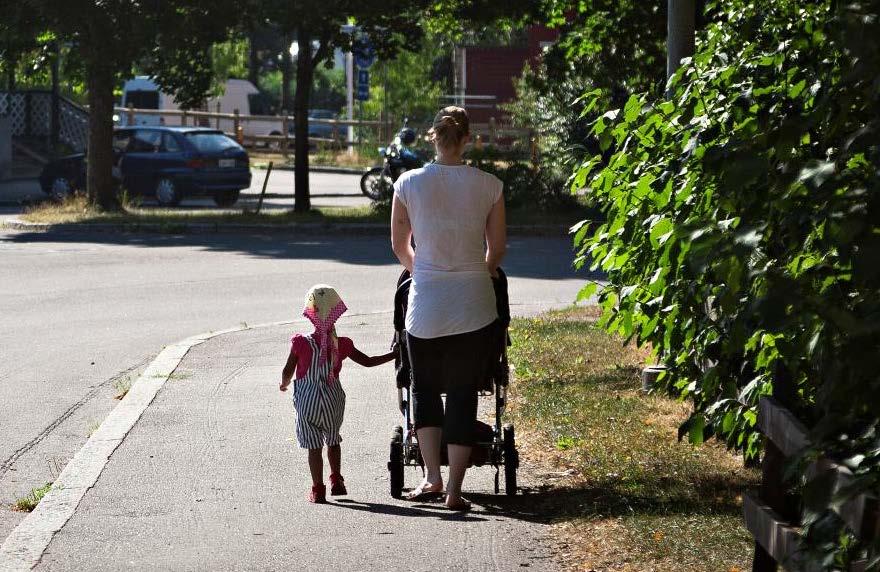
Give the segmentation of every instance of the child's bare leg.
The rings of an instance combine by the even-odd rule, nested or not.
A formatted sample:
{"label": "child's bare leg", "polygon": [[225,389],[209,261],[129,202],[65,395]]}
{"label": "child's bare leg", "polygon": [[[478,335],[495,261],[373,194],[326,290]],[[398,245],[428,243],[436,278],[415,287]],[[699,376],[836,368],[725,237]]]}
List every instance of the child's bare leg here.
{"label": "child's bare leg", "polygon": [[313,485],[319,485],[323,484],[323,471],[322,448],[310,448],[308,451],[308,460],[311,476],[313,481]]}
{"label": "child's bare leg", "polygon": [[338,444],[327,447],[327,456],[330,467],[331,475],[337,475],[341,474],[341,446]]}

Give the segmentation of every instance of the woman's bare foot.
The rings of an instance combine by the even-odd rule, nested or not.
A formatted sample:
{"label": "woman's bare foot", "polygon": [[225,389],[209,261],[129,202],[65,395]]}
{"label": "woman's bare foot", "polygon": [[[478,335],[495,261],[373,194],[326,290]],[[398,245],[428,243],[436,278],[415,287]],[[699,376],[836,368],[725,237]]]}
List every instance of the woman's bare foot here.
{"label": "woman's bare foot", "polygon": [[409,500],[421,500],[432,496],[439,495],[443,490],[443,485],[442,481],[435,483],[431,483],[425,478],[420,485],[408,493],[405,497]]}
{"label": "woman's bare foot", "polygon": [[448,509],[461,512],[465,512],[471,510],[471,503],[460,496],[454,497],[448,494],[445,499],[445,505]]}

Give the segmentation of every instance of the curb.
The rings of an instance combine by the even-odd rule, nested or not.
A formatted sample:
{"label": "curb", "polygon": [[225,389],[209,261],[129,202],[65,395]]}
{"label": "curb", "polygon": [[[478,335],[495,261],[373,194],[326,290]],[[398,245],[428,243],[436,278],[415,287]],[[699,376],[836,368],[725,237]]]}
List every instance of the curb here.
{"label": "curb", "polygon": [[[326,166],[309,166],[309,172],[312,173],[350,174],[355,175],[362,175],[368,170],[364,168],[338,167]],[[273,170],[290,171],[294,171],[296,167],[287,165],[273,165]],[[250,168],[264,170],[268,167],[266,163],[254,163]]]}
{"label": "curb", "polygon": [[114,451],[122,442],[191,348],[220,335],[260,328],[292,324],[292,320],[251,325],[195,335],[165,347],[132,385],[125,397],[113,409],[85,444],[67,464],[48,492],[33,511],[25,517],[7,537],[0,548],[0,571],[6,572],[30,570],[37,565],[55,535],[67,522],[88,490],[94,486]]}
{"label": "curb", "polygon": [[[240,234],[266,233],[273,234],[384,236],[390,234],[390,226],[382,223],[292,223],[281,225],[234,223],[68,223],[58,224],[25,222],[19,219],[11,219],[0,224],[0,228],[14,230],[36,232],[72,232],[87,233],[91,232],[181,234],[215,234],[219,233]],[[507,231],[509,236],[550,237],[561,237],[569,235],[569,227],[564,225],[509,225]]]}

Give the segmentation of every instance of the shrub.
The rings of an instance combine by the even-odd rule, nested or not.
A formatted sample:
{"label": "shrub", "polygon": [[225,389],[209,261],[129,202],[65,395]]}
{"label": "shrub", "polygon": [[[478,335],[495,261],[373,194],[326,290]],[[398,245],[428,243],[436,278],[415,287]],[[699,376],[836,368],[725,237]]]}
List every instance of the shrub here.
{"label": "shrub", "polygon": [[[652,346],[668,368],[665,389],[693,401],[695,411],[680,431],[696,444],[713,435],[752,456],[758,452],[755,406],[759,396],[773,394],[812,428],[813,452],[837,459],[856,473],[855,486],[842,496],[880,486],[880,380],[876,363],[880,350],[880,110],[877,71],[880,67],[880,0],[754,3],[732,0],[718,4],[693,56],[672,79],[672,99],[663,102],[647,95],[630,97],[623,108],[606,112],[594,123],[592,133],[611,157],[592,156],[574,173],[574,188],[587,186],[608,220],[596,228],[584,223],[575,236],[582,249],[579,261],[607,271],[611,284],[599,293],[607,327]],[[813,546],[829,549],[822,562],[840,565],[848,555],[834,547],[845,531],[832,509],[841,498],[808,498],[805,535]],[[599,92],[585,97],[594,110],[601,103]],[[848,554],[869,549],[851,544]]]}

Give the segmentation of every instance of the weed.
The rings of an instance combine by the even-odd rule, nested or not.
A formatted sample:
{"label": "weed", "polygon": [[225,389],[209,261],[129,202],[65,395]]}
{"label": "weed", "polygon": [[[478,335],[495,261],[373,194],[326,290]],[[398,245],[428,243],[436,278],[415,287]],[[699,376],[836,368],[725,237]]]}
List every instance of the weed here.
{"label": "weed", "polygon": [[118,379],[113,382],[113,387],[115,391],[114,399],[119,400],[123,399],[126,396],[130,389],[132,384],[131,376],[126,376],[123,378]]}
{"label": "weed", "polygon": [[52,489],[52,483],[47,483],[42,487],[32,489],[30,493],[21,498],[17,499],[13,505],[13,510],[20,512],[32,512],[45,495]]}
{"label": "weed", "polygon": [[97,431],[101,424],[101,422],[96,420],[91,420],[87,426],[87,436],[90,437]]}

